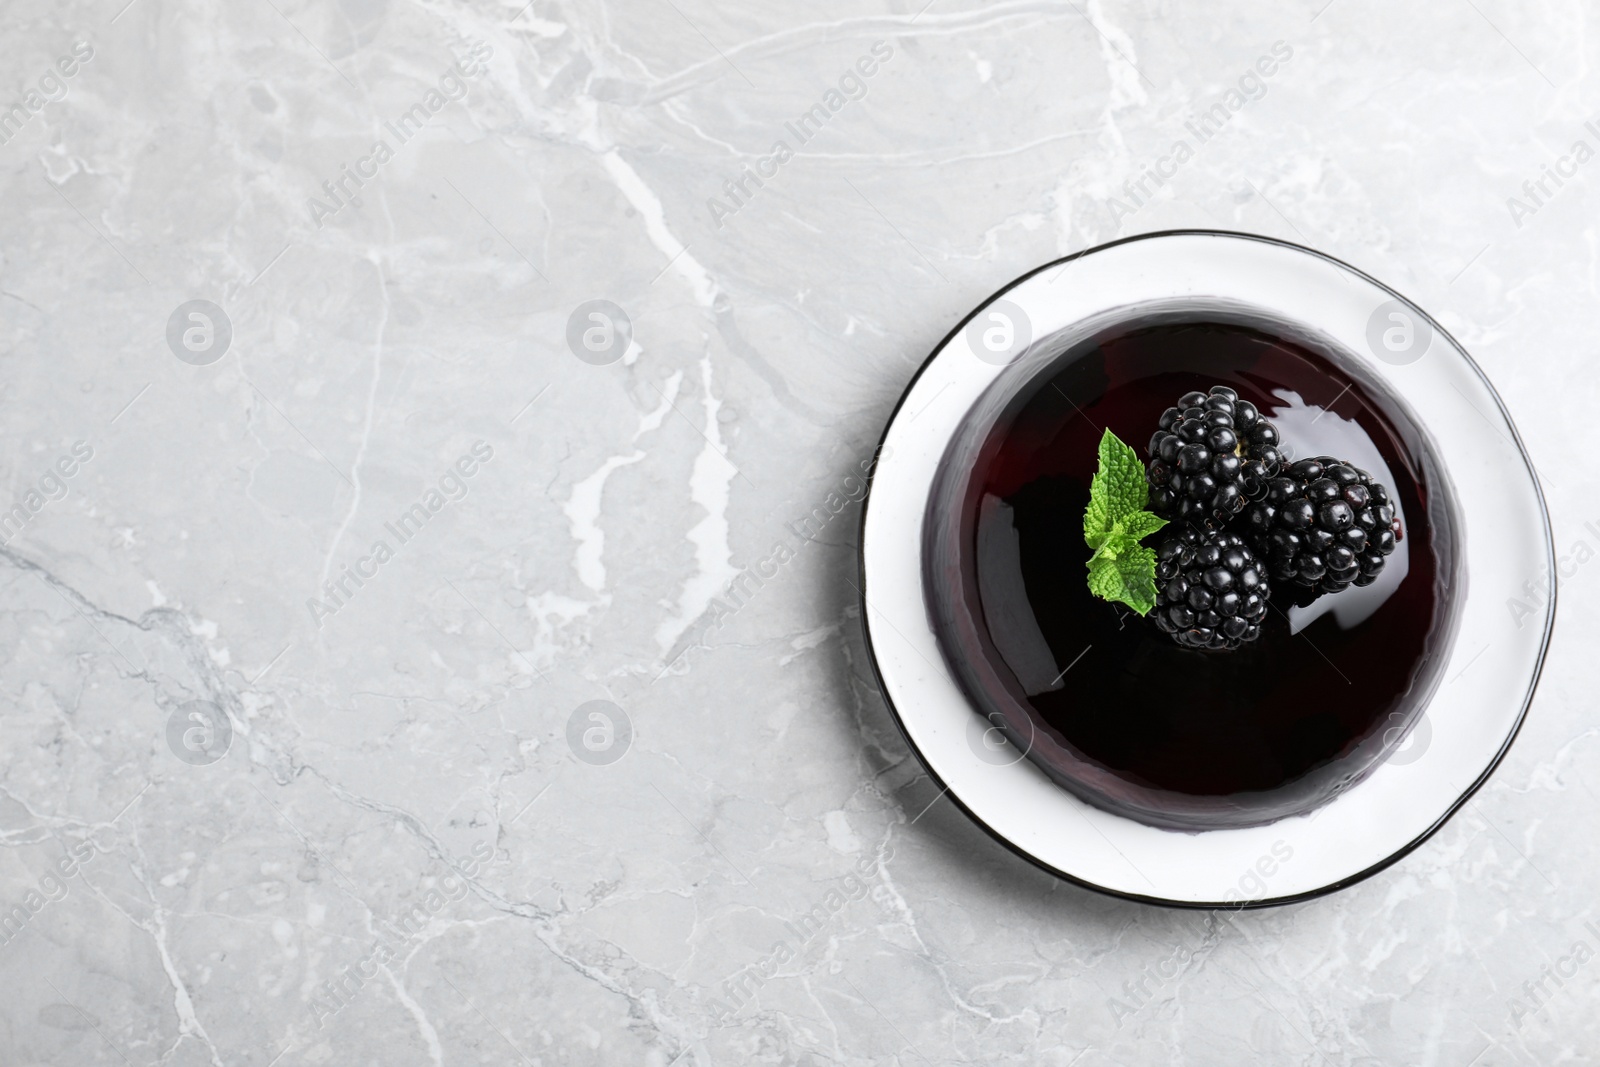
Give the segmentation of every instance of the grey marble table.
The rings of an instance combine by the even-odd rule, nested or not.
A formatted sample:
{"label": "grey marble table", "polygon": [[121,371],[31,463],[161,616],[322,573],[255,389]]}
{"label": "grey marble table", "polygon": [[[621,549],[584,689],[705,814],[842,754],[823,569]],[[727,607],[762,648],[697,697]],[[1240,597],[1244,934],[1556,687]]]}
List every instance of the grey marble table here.
{"label": "grey marble table", "polygon": [[[367,0],[9,0],[0,37],[0,442],[0,690],[0,1062],[9,1065],[848,1064],[1554,1064],[1600,1060],[1594,682],[1600,507],[1594,378],[1600,134],[1592,11],[1487,0],[1205,3],[890,0],[889,4]],[[1561,561],[1561,613],[1541,688],[1513,752],[1473,803],[1414,855],[1330,898],[1260,913],[1167,912],[1059,883],[993,843],[923,776],[873,686],[853,583],[862,468],[896,398],[929,348],[986,294],[1035,265],[1118,236],[1191,225],[1298,240],[1351,262],[1421,301],[1474,353],[1506,399],[1546,480]]]}

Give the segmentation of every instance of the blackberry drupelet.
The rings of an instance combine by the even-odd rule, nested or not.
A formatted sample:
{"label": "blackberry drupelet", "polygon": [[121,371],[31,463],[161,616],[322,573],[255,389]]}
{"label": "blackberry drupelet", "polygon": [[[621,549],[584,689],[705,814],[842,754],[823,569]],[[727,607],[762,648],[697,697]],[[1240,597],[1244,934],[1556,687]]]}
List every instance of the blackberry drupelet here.
{"label": "blackberry drupelet", "polygon": [[1152,617],[1159,628],[1185,647],[1206,650],[1231,650],[1257,638],[1267,612],[1270,591],[1264,567],[1240,535],[1228,532],[1206,532],[1184,525],[1157,548],[1156,580],[1157,595]]}
{"label": "blackberry drupelet", "polygon": [[1243,517],[1245,533],[1257,554],[1266,561],[1271,580],[1287,582],[1306,592],[1337,593],[1352,585],[1367,586],[1377,578],[1402,533],[1386,488],[1354,465],[1325,456],[1295,462],[1280,476],[1270,480],[1264,498],[1249,505]]}
{"label": "blackberry drupelet", "polygon": [[1150,440],[1147,479],[1150,485],[1150,510],[1171,521],[1185,521],[1210,529],[1220,528],[1243,510],[1248,500],[1261,496],[1268,479],[1277,474],[1282,461],[1277,428],[1248,401],[1241,401],[1233,388],[1213,386],[1208,393],[1190,392],[1162,414],[1158,430]]}

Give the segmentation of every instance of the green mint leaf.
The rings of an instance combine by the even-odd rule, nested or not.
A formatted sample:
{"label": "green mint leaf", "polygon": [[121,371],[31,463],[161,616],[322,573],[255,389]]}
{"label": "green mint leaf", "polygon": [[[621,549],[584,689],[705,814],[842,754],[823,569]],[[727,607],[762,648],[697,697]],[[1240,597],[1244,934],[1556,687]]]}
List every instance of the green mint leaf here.
{"label": "green mint leaf", "polygon": [[1140,511],[1128,516],[1122,521],[1115,524],[1111,530],[1086,537],[1089,546],[1094,549],[1097,557],[1104,556],[1115,558],[1123,552],[1126,545],[1132,545],[1167,525],[1167,520],[1147,511]]}
{"label": "green mint leaf", "polygon": [[1085,540],[1096,534],[1109,532],[1128,516],[1145,510],[1148,503],[1148,487],[1144,467],[1134,450],[1115,436],[1110,430],[1105,430],[1098,446],[1098,469],[1091,483],[1091,499],[1085,514]]}
{"label": "green mint leaf", "polygon": [[1093,594],[1105,600],[1127,604],[1142,615],[1148,613],[1155,604],[1155,552],[1138,542],[1166,526],[1166,520],[1147,511],[1148,491],[1144,467],[1134,450],[1106,429],[1098,446],[1098,469],[1091,482],[1090,500],[1084,515],[1085,542],[1095,551],[1088,562],[1088,587]]}
{"label": "green mint leaf", "polygon": [[1137,542],[1167,526],[1167,520],[1147,511],[1139,511],[1129,516],[1119,524],[1120,531],[1130,539]]}
{"label": "green mint leaf", "polygon": [[1084,515],[1084,530],[1085,540],[1092,549],[1099,550],[1113,531],[1115,525],[1109,516],[1108,502],[1101,490],[1101,480],[1097,474],[1091,482],[1091,496]]}
{"label": "green mint leaf", "polygon": [[1124,603],[1143,616],[1154,607],[1156,597],[1155,570],[1156,557],[1153,550],[1142,546],[1131,545],[1115,558],[1101,557],[1094,559],[1089,566],[1088,584],[1091,592],[1105,600]]}
{"label": "green mint leaf", "polygon": [[1125,591],[1125,583],[1114,559],[1096,557],[1088,564],[1088,587],[1094,595],[1109,601],[1120,601]]}

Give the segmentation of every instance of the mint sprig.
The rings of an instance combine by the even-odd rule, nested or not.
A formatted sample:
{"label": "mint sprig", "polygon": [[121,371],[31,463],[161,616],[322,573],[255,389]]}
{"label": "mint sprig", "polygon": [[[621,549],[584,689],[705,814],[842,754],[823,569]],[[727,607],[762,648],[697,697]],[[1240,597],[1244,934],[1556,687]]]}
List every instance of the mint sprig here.
{"label": "mint sprig", "polygon": [[1090,501],[1084,513],[1084,540],[1094,552],[1087,563],[1089,592],[1107,601],[1124,603],[1143,616],[1154,607],[1156,596],[1156,553],[1138,542],[1165,526],[1168,521],[1148,511],[1148,489],[1144,467],[1134,450],[1108,430],[1104,432],[1098,447],[1098,469],[1091,482]]}

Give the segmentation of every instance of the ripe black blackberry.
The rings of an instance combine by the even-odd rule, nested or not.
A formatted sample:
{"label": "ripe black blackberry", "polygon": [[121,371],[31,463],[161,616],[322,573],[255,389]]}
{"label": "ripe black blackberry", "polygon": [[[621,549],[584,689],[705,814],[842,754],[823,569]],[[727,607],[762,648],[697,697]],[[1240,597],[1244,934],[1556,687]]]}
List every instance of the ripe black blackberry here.
{"label": "ripe black blackberry", "polygon": [[1266,560],[1270,577],[1315,594],[1340,592],[1351,585],[1364,586],[1374,582],[1402,534],[1387,489],[1354,465],[1325,456],[1295,462],[1280,476],[1270,480],[1264,498],[1249,505],[1243,517],[1245,533],[1257,554]]}
{"label": "ripe black blackberry", "polygon": [[1172,521],[1185,521],[1210,529],[1220,528],[1264,491],[1267,480],[1277,474],[1282,461],[1278,429],[1249,402],[1240,400],[1233,388],[1213,386],[1208,393],[1190,392],[1162,414],[1158,430],[1150,440],[1147,479],[1151,488],[1149,510]]}
{"label": "ripe black blackberry", "polygon": [[1182,646],[1204,650],[1231,650],[1257,638],[1267,613],[1270,592],[1265,569],[1241,536],[1230,532],[1204,532],[1186,524],[1157,547],[1156,581],[1157,597],[1151,616],[1158,627]]}

